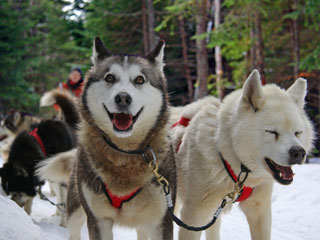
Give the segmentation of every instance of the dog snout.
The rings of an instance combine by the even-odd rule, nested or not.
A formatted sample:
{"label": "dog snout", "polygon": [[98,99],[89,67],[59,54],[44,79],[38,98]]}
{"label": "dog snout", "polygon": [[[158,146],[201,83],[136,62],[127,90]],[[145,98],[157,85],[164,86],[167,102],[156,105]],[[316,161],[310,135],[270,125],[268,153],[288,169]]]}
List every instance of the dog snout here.
{"label": "dog snout", "polygon": [[298,146],[294,146],[292,147],[291,147],[289,151],[289,155],[290,159],[289,160],[290,164],[302,164],[305,156],[306,154],[306,152],[302,147]]}
{"label": "dog snout", "polygon": [[132,98],[131,97],[128,93],[122,92],[118,93],[115,97],[115,102],[120,109],[124,109],[130,106],[131,102],[132,102]]}

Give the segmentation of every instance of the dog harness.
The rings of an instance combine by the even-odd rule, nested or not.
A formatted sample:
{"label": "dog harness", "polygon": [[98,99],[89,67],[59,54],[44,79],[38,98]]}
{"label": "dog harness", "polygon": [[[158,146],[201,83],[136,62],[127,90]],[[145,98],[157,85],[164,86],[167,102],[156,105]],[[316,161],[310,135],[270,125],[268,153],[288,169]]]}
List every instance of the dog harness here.
{"label": "dog harness", "polygon": [[[244,186],[241,193],[236,200],[236,202],[244,201],[245,200],[251,195],[253,188]],[[228,174],[235,183],[238,179],[231,167],[227,161],[223,159],[222,155],[220,154],[223,164]],[[172,128],[177,127],[175,126],[180,125],[186,127],[188,126],[191,119],[185,118],[186,117],[181,117],[177,122],[172,125]],[[182,141],[180,141],[177,146],[176,149],[176,153],[179,151]]]}
{"label": "dog harness", "polygon": [[[180,121],[178,121],[172,125],[172,129],[173,128],[179,125],[186,127],[188,126],[191,119],[183,117],[182,117],[178,120]],[[175,150],[176,150],[176,154],[179,151],[182,141],[180,141],[177,146]]]}
{"label": "dog harness", "polygon": [[111,192],[108,188],[106,183],[104,183],[104,185],[103,190],[110,203],[114,208],[119,209],[121,208],[123,203],[132,200],[142,189],[142,187],[139,188],[135,190],[131,193],[124,196],[117,196],[111,193]]}
{"label": "dog harness", "polygon": [[[251,195],[253,188],[249,187],[243,186],[243,188],[241,192],[236,200],[236,202],[240,202],[246,200]],[[222,154],[220,154],[221,159],[226,170],[229,175],[234,182],[237,182],[238,178],[235,174],[230,165],[222,156]]]}
{"label": "dog harness", "polygon": [[28,133],[35,138],[39,145],[42,151],[45,156],[47,155],[45,147],[42,140],[38,134],[37,131],[38,133],[38,128],[34,128],[36,129],[32,129],[34,130]]}

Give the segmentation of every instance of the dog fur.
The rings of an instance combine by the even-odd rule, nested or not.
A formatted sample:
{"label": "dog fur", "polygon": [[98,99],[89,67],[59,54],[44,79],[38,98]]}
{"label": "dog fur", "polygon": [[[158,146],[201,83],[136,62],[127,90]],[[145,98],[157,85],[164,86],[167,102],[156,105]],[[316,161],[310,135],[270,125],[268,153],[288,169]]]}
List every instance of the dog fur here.
{"label": "dog fur", "polygon": [[[76,160],[72,160],[73,152],[69,158],[57,157],[57,161],[64,162],[68,159],[74,163],[69,183],[67,203],[67,225],[71,240],[79,240],[81,226],[87,218],[88,231],[91,240],[112,239],[112,228],[115,224],[137,229],[139,239],[164,239],[169,240],[173,238],[173,225],[167,209],[165,194],[144,159],[141,155],[123,153],[110,146],[109,141],[122,150],[129,151],[146,148],[148,145],[155,153],[159,167],[159,173],[168,179],[170,183],[172,196],[175,202],[176,183],[175,164],[169,137],[168,112],[168,100],[166,82],[163,72],[163,53],[164,45],[162,41],[146,58],[135,55],[110,55],[100,39],[96,37],[92,58],[93,66],[86,76],[84,92],[81,98],[80,109],[82,119],[78,136],[79,144]],[[117,196],[124,196],[136,189],[142,187],[141,191],[129,201],[124,203],[121,208],[117,209],[111,205],[104,193],[104,183],[106,183],[110,191]],[[131,125],[126,124],[129,120],[114,119],[121,115],[126,116],[134,116],[136,121]],[[116,101],[119,94],[123,97],[130,96],[130,101]],[[148,162],[152,160],[149,150],[147,156]]]}
{"label": "dog fur", "polygon": [[[36,193],[36,188],[44,183],[35,175],[35,170],[36,166],[40,161],[57,153],[67,151],[75,147],[76,142],[74,136],[70,127],[62,121],[52,120],[45,120],[34,126],[33,127],[38,129],[37,133],[43,143],[46,152],[46,156],[36,139],[26,131],[23,131],[16,137],[11,146],[9,154],[8,162],[4,164],[0,171],[1,181],[4,191],[9,195],[11,195],[12,200],[16,201],[18,205],[25,208],[26,212],[30,215],[31,211],[32,200]],[[67,120],[70,109],[63,107],[69,104],[65,103],[60,105],[60,106]],[[65,97],[64,101],[69,101],[69,99]]]}
{"label": "dog fur", "polygon": [[[253,187],[251,196],[239,204],[246,216],[250,227],[251,238],[255,240],[271,240],[271,202],[272,188],[274,180],[278,181],[282,184],[290,184],[293,176],[289,168],[295,164],[302,164],[305,159],[304,153],[295,158],[290,152],[294,149],[308,153],[312,147],[313,133],[312,125],[303,109],[306,92],[306,80],[300,78],[286,91],[273,84],[262,86],[259,74],[255,69],[246,81],[243,88],[228,95],[220,106],[217,99],[207,98],[186,106],[181,115],[185,117],[192,117],[188,127],[179,126],[172,128],[173,145],[177,146],[182,141],[180,148],[176,155],[178,182],[178,197],[182,203],[181,217],[188,225],[199,226],[206,224],[212,217],[226,194],[233,191],[234,183],[225,169],[219,154],[220,152],[224,159],[228,161],[237,176],[240,172],[240,164],[244,164],[250,171],[244,186]],[[200,238],[201,233],[187,231],[181,228],[179,232],[179,240],[194,240]],[[219,239],[220,218],[214,225],[206,231],[206,239]],[[273,172],[266,162],[271,160],[281,169],[287,169]]]}
{"label": "dog fur", "polygon": [[1,158],[6,162],[8,158],[10,147],[13,141],[18,134],[23,131],[28,131],[30,130],[32,125],[40,123],[40,119],[38,118],[25,113],[13,110],[10,110],[10,111],[2,121],[1,119],[0,128],[0,148]]}

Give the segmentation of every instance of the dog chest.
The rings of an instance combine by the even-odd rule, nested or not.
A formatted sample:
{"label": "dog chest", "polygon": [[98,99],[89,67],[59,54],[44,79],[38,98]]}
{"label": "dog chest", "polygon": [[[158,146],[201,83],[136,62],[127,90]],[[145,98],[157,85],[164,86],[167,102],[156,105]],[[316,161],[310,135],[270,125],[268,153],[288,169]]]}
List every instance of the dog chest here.
{"label": "dog chest", "polygon": [[156,186],[153,184],[149,184],[145,185],[137,195],[129,201],[123,203],[120,208],[116,208],[111,204],[109,200],[104,193],[96,194],[85,185],[83,183],[82,188],[84,196],[89,208],[97,219],[109,218],[113,220],[116,224],[122,225],[130,227],[137,227],[143,225],[153,225],[159,223],[164,216],[167,208],[165,196],[161,188]]}

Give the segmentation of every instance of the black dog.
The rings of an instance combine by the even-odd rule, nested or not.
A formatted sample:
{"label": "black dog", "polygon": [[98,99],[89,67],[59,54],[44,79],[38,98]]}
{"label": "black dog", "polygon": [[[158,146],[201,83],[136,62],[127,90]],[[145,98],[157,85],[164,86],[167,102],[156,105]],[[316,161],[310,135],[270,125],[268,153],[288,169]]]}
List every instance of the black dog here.
{"label": "black dog", "polygon": [[25,211],[29,214],[31,213],[31,209],[33,197],[36,195],[36,188],[42,184],[43,184],[34,173],[35,171],[35,166],[42,160],[55,154],[72,149],[76,144],[74,136],[68,125],[61,121],[53,120],[46,120],[37,125],[31,133],[24,131],[18,135],[12,144],[9,154],[8,162],[4,164],[3,168],[0,169],[0,174],[2,181],[2,186],[4,190],[19,206],[24,207]]}

